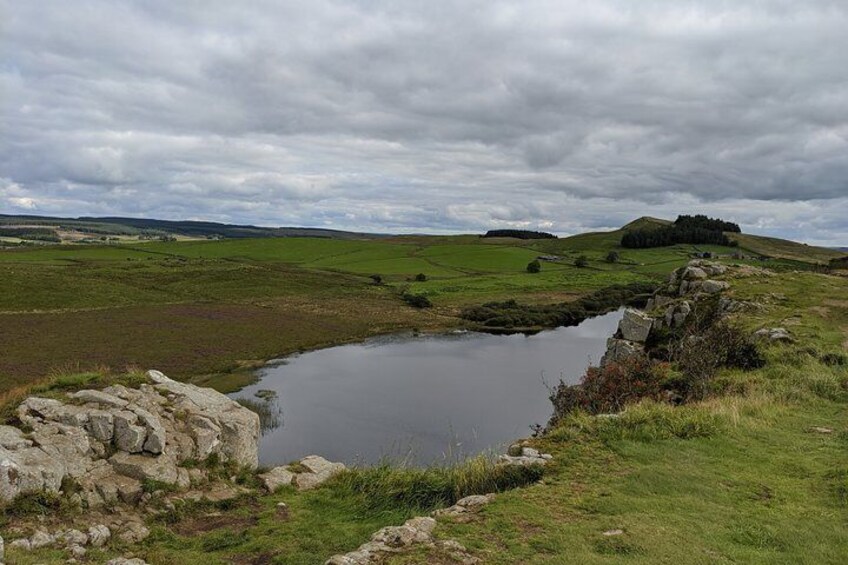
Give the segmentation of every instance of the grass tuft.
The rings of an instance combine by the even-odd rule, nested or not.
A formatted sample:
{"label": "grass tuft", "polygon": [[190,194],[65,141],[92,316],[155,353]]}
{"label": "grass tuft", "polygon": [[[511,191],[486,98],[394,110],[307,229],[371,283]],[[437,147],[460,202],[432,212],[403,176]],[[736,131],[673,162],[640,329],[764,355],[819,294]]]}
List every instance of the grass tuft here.
{"label": "grass tuft", "polygon": [[499,492],[526,485],[538,481],[543,473],[542,466],[530,466],[526,467],[498,465],[487,457],[480,456],[452,466],[422,469],[399,468],[386,464],[374,467],[354,469],[341,474],[331,485],[337,492],[350,493],[364,497],[367,506],[372,510],[405,508],[416,511],[426,511],[454,504],[459,499],[469,495]]}

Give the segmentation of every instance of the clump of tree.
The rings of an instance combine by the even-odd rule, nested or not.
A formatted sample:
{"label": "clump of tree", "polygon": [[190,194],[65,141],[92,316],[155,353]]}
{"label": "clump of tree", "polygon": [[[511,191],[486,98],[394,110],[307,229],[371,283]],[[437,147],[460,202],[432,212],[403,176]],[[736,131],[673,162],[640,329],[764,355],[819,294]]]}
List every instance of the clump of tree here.
{"label": "clump of tree", "polygon": [[417,282],[424,282],[428,279],[427,278],[426,274],[422,273],[418,273],[413,279]]}
{"label": "clump of tree", "polygon": [[715,218],[710,218],[704,215],[681,215],[675,220],[674,225],[679,227],[698,228],[717,231],[737,233],[741,233],[740,226],[736,223],[725,221]]}
{"label": "clump of tree", "polygon": [[0,227],[0,236],[11,237],[33,241],[39,241],[55,243],[60,243],[61,239],[55,229],[31,227]]}
{"label": "clump of tree", "polygon": [[605,260],[608,263],[615,263],[619,262],[620,258],[619,254],[615,251],[611,251],[606,255]]}
{"label": "clump of tree", "polygon": [[505,229],[499,229],[495,230],[490,230],[480,237],[486,238],[501,237],[507,237],[521,239],[557,239],[555,235],[545,232],[527,230]]}
{"label": "clump of tree", "polygon": [[588,259],[586,255],[580,255],[575,259],[574,264],[575,266],[580,268],[587,267],[589,263]]}
{"label": "clump of tree", "polygon": [[621,245],[627,248],[645,248],[662,247],[680,244],[710,244],[726,246],[737,246],[738,242],[730,239],[724,232],[740,233],[740,227],[736,224],[706,217],[702,215],[695,216],[679,216],[673,225],[649,229],[642,229],[629,231],[622,236]]}
{"label": "clump of tree", "polygon": [[540,261],[536,260],[532,260],[527,266],[526,269],[528,273],[533,273],[531,274],[539,273],[541,270],[541,265]]}

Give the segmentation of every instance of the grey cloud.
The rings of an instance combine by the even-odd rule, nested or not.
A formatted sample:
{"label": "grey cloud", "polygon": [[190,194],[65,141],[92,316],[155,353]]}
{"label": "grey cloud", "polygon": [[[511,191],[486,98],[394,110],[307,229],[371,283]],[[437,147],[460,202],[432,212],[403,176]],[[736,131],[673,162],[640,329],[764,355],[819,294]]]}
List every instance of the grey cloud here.
{"label": "grey cloud", "polygon": [[[430,2],[217,2],[191,3],[88,0],[72,3],[2,1],[0,94],[0,210],[74,214],[127,214],[400,231],[467,231],[499,226],[535,226],[565,233],[616,225],[642,213],[667,216],[696,211],[734,215],[750,229],[845,245],[848,221],[828,213],[848,196],[848,74],[843,61],[848,45],[848,6],[836,0],[714,2],[691,0],[624,1]],[[812,209],[827,221],[805,216]]]}

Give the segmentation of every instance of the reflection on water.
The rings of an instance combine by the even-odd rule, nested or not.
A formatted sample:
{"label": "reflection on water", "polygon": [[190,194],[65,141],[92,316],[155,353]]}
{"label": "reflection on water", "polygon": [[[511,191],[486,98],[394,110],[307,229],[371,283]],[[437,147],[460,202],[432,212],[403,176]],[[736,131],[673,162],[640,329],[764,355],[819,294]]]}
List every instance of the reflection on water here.
{"label": "reflection on water", "polygon": [[302,354],[261,370],[260,381],[232,396],[259,412],[264,425],[259,457],[264,465],[286,463],[312,453],[347,463],[373,463],[384,457],[401,458],[417,464],[427,464],[501,448],[512,440],[529,435],[532,424],[545,424],[551,412],[547,387],[560,381],[577,382],[590,361],[597,362],[604,351],[606,339],[614,330],[621,315],[618,311],[583,322],[579,326],[543,332],[532,336],[465,333],[422,337],[396,336]]}
{"label": "reflection on water", "polygon": [[[238,403],[254,412],[259,416],[260,422],[260,431],[263,436],[270,432],[275,430],[283,425],[283,415],[281,406],[279,404],[276,392],[263,390],[256,393],[253,398],[240,397],[236,399]],[[261,394],[269,392],[273,394]]]}

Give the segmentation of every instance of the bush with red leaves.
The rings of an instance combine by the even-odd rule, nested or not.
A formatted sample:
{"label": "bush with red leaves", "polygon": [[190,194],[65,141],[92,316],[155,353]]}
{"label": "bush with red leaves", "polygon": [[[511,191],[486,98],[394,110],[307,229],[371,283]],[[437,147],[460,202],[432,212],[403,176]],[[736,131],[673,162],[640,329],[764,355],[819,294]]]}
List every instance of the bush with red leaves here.
{"label": "bush with red leaves", "polygon": [[625,405],[646,398],[660,400],[666,397],[665,386],[674,376],[670,364],[652,360],[644,355],[633,355],[619,362],[608,363],[602,367],[590,367],[578,385],[568,385],[562,382],[551,391],[550,399],[554,406],[554,414],[552,424],[567,413],[578,410],[582,410],[592,414],[617,412],[623,409]]}

